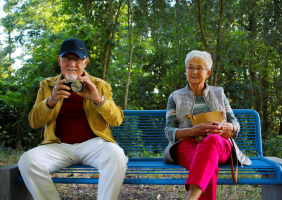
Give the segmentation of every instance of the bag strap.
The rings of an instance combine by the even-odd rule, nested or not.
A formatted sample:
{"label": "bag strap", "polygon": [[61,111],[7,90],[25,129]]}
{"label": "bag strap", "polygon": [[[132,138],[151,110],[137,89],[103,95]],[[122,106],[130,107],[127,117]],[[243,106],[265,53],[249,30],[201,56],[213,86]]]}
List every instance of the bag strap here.
{"label": "bag strap", "polygon": [[[233,139],[231,137],[230,140],[232,145],[230,153],[230,157],[229,155],[231,164],[231,170],[232,178],[234,183],[237,183],[238,167],[238,160],[235,146],[234,145]],[[234,150],[236,157],[237,162],[236,165],[236,170],[234,175],[233,161],[232,156],[232,152],[231,154],[232,149]]]}

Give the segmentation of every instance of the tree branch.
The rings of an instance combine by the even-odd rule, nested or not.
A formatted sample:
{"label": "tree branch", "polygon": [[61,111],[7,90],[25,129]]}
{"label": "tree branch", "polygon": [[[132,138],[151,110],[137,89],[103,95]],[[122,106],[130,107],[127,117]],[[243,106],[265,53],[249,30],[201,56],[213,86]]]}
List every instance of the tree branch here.
{"label": "tree branch", "polygon": [[278,9],[276,10],[278,10],[280,14],[282,14],[281,9],[277,1],[278,0],[274,0],[276,5]]}
{"label": "tree branch", "polygon": [[110,53],[111,41],[114,40],[114,30],[116,26],[119,16],[121,6],[122,2],[122,0],[119,1],[119,7],[118,5],[117,15],[115,19],[115,25],[114,27],[113,19],[112,4],[111,0],[109,0],[110,17],[110,29],[108,35],[108,44],[106,50],[104,63],[103,70],[103,80],[106,80],[106,71],[108,63]]}
{"label": "tree branch", "polygon": [[221,28],[223,20],[224,6],[224,0],[221,0],[220,13],[220,17],[217,30],[217,38],[216,55],[216,71],[213,81],[213,83],[214,87],[217,83],[218,75],[219,75],[220,59],[220,47],[222,38],[221,33]]}
{"label": "tree branch", "polygon": [[197,27],[192,17],[189,9],[188,4],[185,0],[182,0],[183,4],[185,4],[187,8],[188,14],[192,23],[194,27],[197,31],[198,33],[199,31],[197,29]]}
{"label": "tree branch", "polygon": [[198,0],[198,9],[199,15],[198,20],[199,18],[199,24],[201,32],[201,36],[205,47],[205,50],[208,52],[210,52],[210,50],[206,40],[205,37],[203,25],[202,18],[202,11],[201,4],[201,0]]}

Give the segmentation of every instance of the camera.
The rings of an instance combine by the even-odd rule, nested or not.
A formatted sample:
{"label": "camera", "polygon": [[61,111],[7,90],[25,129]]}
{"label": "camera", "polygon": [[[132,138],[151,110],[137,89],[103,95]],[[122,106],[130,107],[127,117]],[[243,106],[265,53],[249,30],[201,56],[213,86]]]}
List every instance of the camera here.
{"label": "camera", "polygon": [[69,89],[71,90],[67,90],[65,91],[72,92],[79,92],[83,91],[83,87],[82,83],[78,80],[66,80],[65,84],[64,82],[63,84],[71,88]]}

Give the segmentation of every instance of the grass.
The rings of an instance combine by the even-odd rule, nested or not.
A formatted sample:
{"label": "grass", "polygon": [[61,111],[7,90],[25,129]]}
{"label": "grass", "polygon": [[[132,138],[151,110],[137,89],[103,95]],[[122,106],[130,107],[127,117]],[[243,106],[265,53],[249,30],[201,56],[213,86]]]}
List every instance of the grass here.
{"label": "grass", "polygon": [[251,200],[255,199],[256,200],[260,200],[261,198],[261,186],[253,185],[218,185],[217,188],[217,199],[219,200],[223,200],[227,199],[229,200],[246,199]]}
{"label": "grass", "polygon": [[[178,200],[185,199],[187,193],[183,185],[123,185],[119,198],[119,200],[147,200],[151,199],[162,200]],[[239,199],[254,200],[252,199],[261,200],[261,186],[253,185],[217,185],[217,200],[235,200]],[[78,199],[83,200],[93,200],[97,198],[97,185],[79,184],[55,184],[57,189],[59,192],[62,200],[74,200]],[[21,154],[24,152],[16,150],[0,148],[0,167],[6,166],[17,163]],[[65,177],[70,176],[78,177],[76,176],[82,176],[86,178],[95,175],[87,174],[67,174],[61,174]],[[153,175],[148,178],[160,178],[159,175]],[[54,176],[58,176],[55,173]]]}
{"label": "grass", "polygon": [[18,161],[23,152],[21,151],[11,150],[13,149],[7,148],[1,148],[0,146],[0,167],[8,166],[9,165],[16,164]]}

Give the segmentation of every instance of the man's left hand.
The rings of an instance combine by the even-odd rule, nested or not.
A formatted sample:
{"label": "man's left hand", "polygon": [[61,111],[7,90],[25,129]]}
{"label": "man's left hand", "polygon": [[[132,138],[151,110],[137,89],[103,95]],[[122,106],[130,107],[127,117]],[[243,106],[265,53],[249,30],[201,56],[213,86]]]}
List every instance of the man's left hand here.
{"label": "man's left hand", "polygon": [[86,76],[82,76],[77,79],[83,84],[83,91],[81,92],[77,92],[78,95],[86,99],[90,99],[92,101],[96,104],[100,103],[102,100],[102,98],[97,89],[96,85],[92,82],[90,78]]}

